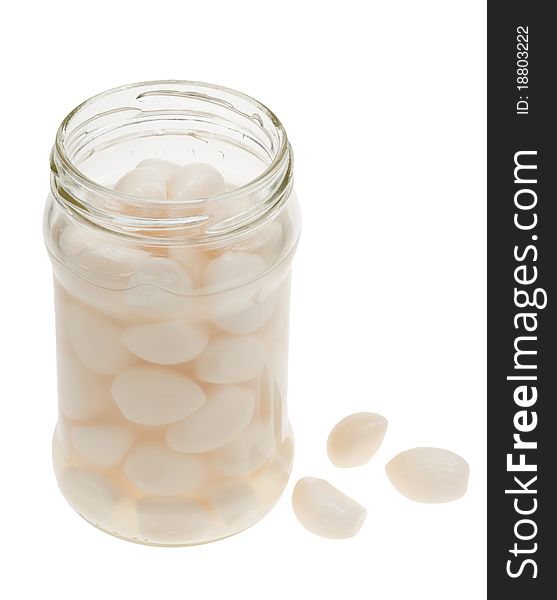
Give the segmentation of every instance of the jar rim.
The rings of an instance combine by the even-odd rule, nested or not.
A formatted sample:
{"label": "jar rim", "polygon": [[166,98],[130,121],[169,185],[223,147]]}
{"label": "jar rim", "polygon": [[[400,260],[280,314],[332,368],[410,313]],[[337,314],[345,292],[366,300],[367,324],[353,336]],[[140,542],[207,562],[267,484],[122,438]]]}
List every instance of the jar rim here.
{"label": "jar rim", "polygon": [[[259,186],[267,177],[281,166],[287,154],[291,152],[286,132],[283,125],[274,112],[261,102],[249,95],[229,87],[193,80],[163,79],[142,81],[114,87],[89,97],[71,110],[62,121],[57,130],[54,147],[57,155],[63,165],[79,183],[98,192],[108,192],[113,196],[137,202],[147,200],[120,192],[103,185],[88,177],[79,169],[69,157],[64,144],[66,131],[72,120],[78,113],[100,99],[122,91],[154,85],[179,85],[206,88],[226,93],[248,102],[261,111],[270,119],[278,134],[280,142],[274,157],[268,166],[254,178],[235,189],[197,199],[191,203],[208,200],[215,201],[229,198],[240,193],[249,193]],[[171,205],[172,201],[164,200],[166,206]],[[152,204],[160,201],[148,199],[148,202]]]}
{"label": "jar rim", "polygon": [[[253,228],[268,219],[286,203],[292,189],[293,155],[284,127],[276,115],[262,103],[248,95],[224,86],[196,81],[171,79],[139,82],[112,88],[89,98],[74,108],[63,120],[58,129],[51,157],[51,188],[54,198],[75,215],[103,229],[131,237],[143,237],[154,231],[161,244],[184,242],[194,244],[206,241],[218,241]],[[142,112],[143,108],[134,104],[146,101],[150,97],[182,98],[187,106],[190,101],[200,102],[209,106],[208,114],[216,114],[222,109],[252,122],[260,134],[268,140],[265,150],[268,157],[261,172],[243,184],[220,193],[186,200],[142,198],[120,192],[87,176],[73,156],[75,140],[88,135],[90,123],[101,117],[136,109]],[[256,199],[252,207],[222,220],[214,220],[211,207],[231,206],[237,198],[248,195]],[[98,111],[95,103],[110,102],[112,95],[115,99],[112,106]],[[179,106],[163,109],[171,115],[185,109]],[[133,210],[123,212],[113,209],[122,203]],[[128,100],[117,101],[128,96]]]}

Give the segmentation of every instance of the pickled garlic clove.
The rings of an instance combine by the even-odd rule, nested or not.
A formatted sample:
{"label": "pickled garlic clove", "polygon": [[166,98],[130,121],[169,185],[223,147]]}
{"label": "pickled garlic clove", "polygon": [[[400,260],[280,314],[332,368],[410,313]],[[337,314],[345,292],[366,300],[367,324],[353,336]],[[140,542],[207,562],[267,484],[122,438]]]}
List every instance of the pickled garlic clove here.
{"label": "pickled garlic clove", "polygon": [[414,501],[428,503],[437,503],[448,502],[458,499],[466,493],[469,476],[469,465],[463,458],[456,454],[444,449],[425,447],[417,447],[403,452],[394,457],[386,466],[386,472],[392,484],[401,494]]}
{"label": "pickled garlic clove", "polygon": [[168,445],[173,449],[179,452],[190,453],[200,453],[213,450],[222,446],[237,438],[248,425],[253,415],[255,400],[253,392],[248,389],[232,386],[216,386],[208,391],[206,403],[192,415],[168,428],[166,438]]}
{"label": "pickled garlic clove", "polygon": [[86,519],[99,526],[105,527],[109,519],[112,509],[121,497],[121,494],[110,480],[99,473],[76,467],[69,467],[58,477],[58,482],[63,495],[73,508]]}
{"label": "pickled garlic clove", "polygon": [[166,365],[173,365],[187,362],[197,357],[206,347],[209,341],[209,333],[202,323],[187,323],[178,320],[174,321],[133,326],[128,328],[124,333],[122,339],[126,347],[135,355],[151,363]]}
{"label": "pickled garlic clove", "polygon": [[71,345],[77,356],[86,367],[97,373],[104,374],[115,374],[129,366],[133,361],[133,357],[121,341],[121,331],[113,322],[90,310],[76,304],[67,307],[66,320]]}
{"label": "pickled garlic clove", "polygon": [[292,497],[292,505],[297,518],[307,530],[322,537],[337,539],[353,537],[358,533],[367,515],[366,509],[354,500],[341,492],[325,480],[308,477],[299,480],[294,489]]}
{"label": "pickled garlic clove", "polygon": [[142,540],[157,544],[186,544],[194,541],[211,529],[213,522],[211,514],[203,504],[194,500],[178,498],[153,496],[142,499],[137,502],[137,514]]}
{"label": "pickled garlic clove", "polygon": [[[86,279],[87,273],[76,273],[72,267],[69,268],[58,263],[54,263],[55,286],[65,291],[73,299],[82,303],[90,309],[101,312],[104,316],[124,321],[135,319],[125,302],[121,289],[128,283],[126,278],[120,284],[113,280],[110,284],[114,288],[103,287]],[[118,284],[120,289],[115,289]]]}
{"label": "pickled garlic clove", "polygon": [[193,288],[193,281],[183,266],[174,260],[162,257],[149,257],[138,264],[135,271],[130,279],[130,287],[143,285],[161,289],[172,293],[179,294],[189,291]]}
{"label": "pickled garlic clove", "polygon": [[72,263],[82,274],[87,280],[102,286],[113,289],[123,289],[134,272],[142,261],[146,260],[149,256],[145,251],[133,248],[120,247],[104,240],[98,239],[96,245],[85,247],[72,258]]}
{"label": "pickled garlic clove", "polygon": [[167,198],[166,180],[157,169],[145,166],[141,166],[134,169],[122,176],[114,186],[114,190],[127,195],[143,199],[164,200]]}
{"label": "pickled garlic clove", "polygon": [[253,421],[241,435],[233,441],[207,455],[213,467],[225,476],[234,477],[246,475],[260,468],[271,459],[276,450],[272,429],[263,425],[260,421]]}
{"label": "pickled garlic clove", "polygon": [[58,246],[62,255],[65,257],[72,258],[84,249],[94,247],[98,241],[97,237],[84,227],[70,223],[66,223],[63,228],[58,237]]}
{"label": "pickled garlic clove", "polygon": [[139,526],[137,516],[137,509],[134,500],[130,498],[124,498],[116,503],[111,511],[106,530],[116,536],[125,538],[129,540],[139,541],[140,535]]}
{"label": "pickled garlic clove", "polygon": [[194,247],[176,245],[168,248],[167,252],[170,259],[174,260],[183,266],[188,274],[190,274],[192,280],[195,284],[194,287],[200,287],[201,277],[210,259],[210,254]]}
{"label": "pickled garlic clove", "polygon": [[213,323],[220,329],[225,332],[236,334],[243,334],[252,333],[264,326],[276,309],[278,302],[278,294],[275,293],[264,299],[235,313],[225,315],[214,320]]}
{"label": "pickled garlic clove", "polygon": [[245,193],[233,184],[227,183],[224,191],[229,192],[235,192],[235,194],[226,199],[216,202],[211,202],[207,207],[209,213],[211,218],[211,225],[217,224],[226,221],[228,226],[232,223],[236,222],[256,205],[259,199],[257,193]]}
{"label": "pickled garlic clove", "polygon": [[380,415],[372,413],[363,412],[350,415],[338,422],[333,428],[328,438],[327,445],[328,455],[332,463],[339,467],[353,467],[365,464],[375,455],[383,440],[388,424],[387,420]]}
{"label": "pickled garlic clove", "polygon": [[216,384],[225,384],[240,383],[258,377],[262,370],[265,358],[264,347],[261,341],[256,337],[249,335],[228,336],[224,335],[217,335],[212,338],[204,352],[194,362],[196,377],[203,381]]}
{"label": "pickled garlic clove", "polygon": [[170,179],[167,184],[168,198],[175,200],[196,200],[223,193],[226,189],[226,183],[221,173],[216,169],[210,165],[202,163],[193,163],[181,167]]}
{"label": "pickled garlic clove", "polygon": [[222,523],[227,526],[240,524],[245,520],[250,520],[250,525],[253,518],[253,514],[257,512],[259,508],[258,501],[251,484],[241,481],[235,482],[226,482],[212,486],[207,492],[208,501]]}
{"label": "pickled garlic clove", "polygon": [[112,384],[112,393],[115,401],[124,416],[131,421],[143,425],[162,425],[181,420],[198,410],[205,402],[206,397],[204,392],[198,384],[188,377],[168,368],[147,366],[131,367],[117,375]]}
{"label": "pickled garlic clove", "polygon": [[280,220],[274,220],[259,227],[249,234],[237,244],[237,249],[247,252],[256,253],[263,257],[267,263],[271,264],[275,262],[281,255],[284,243],[284,237],[283,228]]}
{"label": "pickled garlic clove", "polygon": [[135,448],[129,453],[124,466],[124,471],[128,479],[139,489],[150,494],[164,496],[171,496],[193,492],[203,485],[207,476],[205,464],[200,458],[189,456],[175,452],[159,444],[146,444]]}
{"label": "pickled garlic clove", "polygon": [[228,251],[210,261],[205,270],[202,277],[202,285],[208,289],[229,288],[249,282],[255,279],[265,271],[266,267],[265,260],[258,255],[248,253]]}
{"label": "pickled garlic clove", "polygon": [[129,288],[126,292],[126,302],[130,307],[143,310],[166,312],[180,309],[183,303],[182,295],[188,293],[194,286],[193,280],[181,264],[171,259],[162,257],[150,257],[139,264],[129,280]]}
{"label": "pickled garlic clove", "polygon": [[102,467],[109,467],[117,465],[128,451],[131,446],[133,439],[133,433],[131,428],[115,425],[91,425],[89,426],[75,426],[70,429],[70,436],[73,446],[79,455],[86,461],[92,465]]}
{"label": "pickled garlic clove", "polygon": [[69,466],[68,452],[63,439],[63,435],[60,430],[60,423],[58,423],[55,429],[52,440],[52,459],[54,471],[57,478],[60,477],[61,473]]}
{"label": "pickled garlic clove", "polygon": [[283,442],[270,462],[262,471],[259,471],[250,478],[255,491],[260,501],[266,504],[273,502],[280,496],[287,484],[292,466],[293,461],[294,443],[291,431],[289,431]]}
{"label": "pickled garlic clove", "polygon": [[156,158],[149,158],[141,161],[137,164],[136,168],[140,168],[144,167],[148,168],[153,169],[159,172],[165,180],[169,180],[172,177],[179,171],[180,167],[179,165],[170,161],[164,159]]}
{"label": "pickled garlic clove", "polygon": [[108,376],[99,375],[86,368],[73,354],[59,350],[57,359],[58,367],[58,388],[59,408],[64,415],[75,420],[87,419],[106,412],[114,405],[110,388],[111,380]]}

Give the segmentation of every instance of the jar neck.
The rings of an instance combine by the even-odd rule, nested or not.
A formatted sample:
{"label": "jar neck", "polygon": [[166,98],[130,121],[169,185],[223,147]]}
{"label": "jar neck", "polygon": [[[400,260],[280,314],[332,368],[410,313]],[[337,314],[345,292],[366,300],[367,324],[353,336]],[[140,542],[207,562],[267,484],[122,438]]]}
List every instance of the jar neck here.
{"label": "jar neck", "polygon": [[[272,112],[254,99],[233,90],[201,83],[178,81],[157,81],[124,86],[93,97],[75,108],[61,123],[51,155],[51,191],[56,201],[76,218],[85,220],[103,229],[135,238],[149,237],[152,243],[198,243],[224,239],[268,221],[287,201],[292,188],[293,156],[283,126]],[[143,159],[167,155],[166,147],[174,149],[175,155],[207,156],[230,172],[243,172],[244,178],[234,188],[217,195],[185,200],[156,200],[127,195],[114,190],[103,174],[122,165],[124,170]]]}

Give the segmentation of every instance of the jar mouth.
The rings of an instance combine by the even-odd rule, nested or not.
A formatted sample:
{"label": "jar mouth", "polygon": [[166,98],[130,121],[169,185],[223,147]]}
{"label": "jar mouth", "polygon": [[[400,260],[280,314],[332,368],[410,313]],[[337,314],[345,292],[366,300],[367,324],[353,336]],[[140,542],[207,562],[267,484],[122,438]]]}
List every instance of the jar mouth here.
{"label": "jar mouth", "polygon": [[[219,85],[187,80],[155,80],[119,86],[91,97],[74,108],[64,119],[58,129],[51,157],[51,185],[54,197],[85,219],[92,221],[98,226],[134,236],[148,230],[188,231],[195,237],[213,237],[229,233],[259,220],[287,199],[292,186],[292,151],[283,125],[273,112],[257,100],[241,92]],[[130,124],[144,127],[128,137],[140,139],[149,137],[144,124],[155,124],[149,135],[153,137],[169,134],[196,137],[205,142],[213,136],[217,139],[222,131],[233,134],[232,144],[239,148],[247,139],[251,145],[249,150],[263,161],[260,171],[233,188],[220,193],[187,200],[142,198],[114,190],[110,185],[97,180],[81,166],[95,153],[95,138],[108,138],[102,142],[107,149],[126,136],[109,140],[110,133],[129,128]],[[229,205],[250,195],[254,198],[253,205],[241,214],[229,214],[227,218],[217,223],[212,222],[206,208]],[[188,116],[192,122],[214,126],[215,131],[208,130],[197,136],[195,129],[187,129]],[[123,205],[133,208],[132,214],[122,214],[117,208]],[[156,124],[169,123],[169,128],[157,132]],[[216,131],[217,118],[224,124]],[[177,124],[186,129],[172,129]],[[165,215],[158,213],[163,206]]]}

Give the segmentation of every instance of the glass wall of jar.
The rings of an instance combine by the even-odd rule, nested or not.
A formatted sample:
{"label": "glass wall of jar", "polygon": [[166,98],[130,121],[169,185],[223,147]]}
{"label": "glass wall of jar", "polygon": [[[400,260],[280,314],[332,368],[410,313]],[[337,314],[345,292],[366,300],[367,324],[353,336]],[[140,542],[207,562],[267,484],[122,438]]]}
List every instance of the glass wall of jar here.
{"label": "glass wall of jar", "polygon": [[190,545],[219,539],[250,527],[270,510],[286,485],[292,463],[293,440],[286,409],[290,268],[300,231],[298,205],[292,190],[292,154],[284,129],[273,113],[254,99],[229,89],[194,82],[158,81],[121,87],[93,97],[74,109],[60,125],[51,157],[51,189],[45,213],[45,240],[53,264],[56,316],[59,416],[53,440],[54,469],[61,491],[71,506],[89,522],[121,538],[154,545]]}

